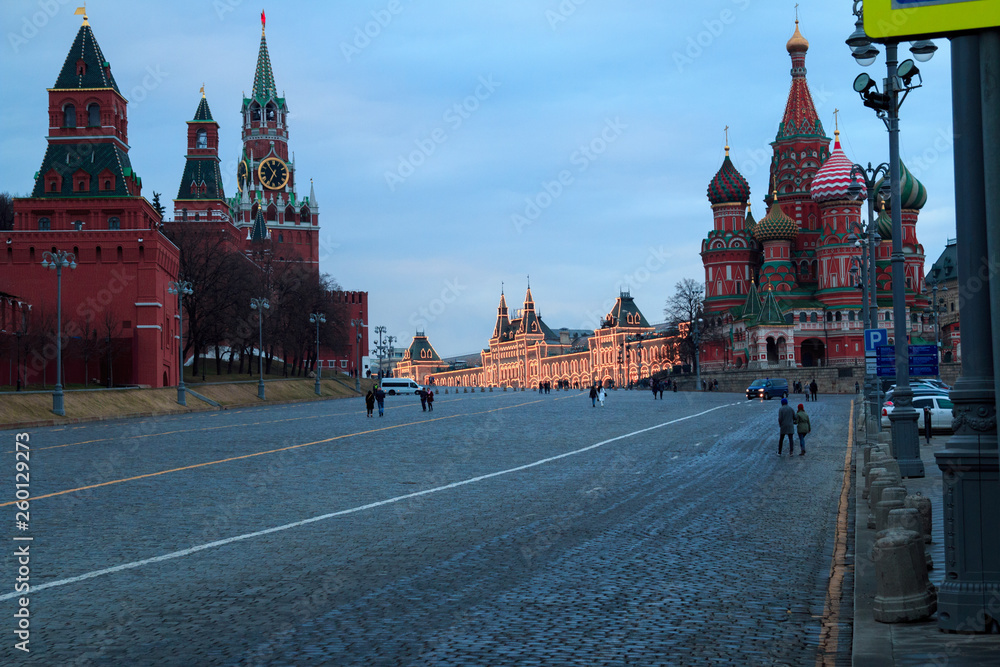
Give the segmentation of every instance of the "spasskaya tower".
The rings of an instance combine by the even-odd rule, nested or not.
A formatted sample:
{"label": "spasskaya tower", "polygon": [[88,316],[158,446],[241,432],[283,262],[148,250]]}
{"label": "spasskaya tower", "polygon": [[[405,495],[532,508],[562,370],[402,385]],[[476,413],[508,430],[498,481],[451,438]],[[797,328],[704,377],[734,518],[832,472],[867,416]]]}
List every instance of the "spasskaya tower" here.
{"label": "spasskaya tower", "polygon": [[251,96],[244,95],[241,108],[243,148],[237,168],[237,191],[230,203],[235,223],[244,230],[251,245],[270,240],[272,253],[280,259],[294,260],[298,258],[318,266],[319,211],[314,189],[310,180],[309,196],[299,197],[294,156],[289,150],[289,110],[284,96],[278,95],[268,50],[265,32],[265,14],[261,13],[262,30]]}

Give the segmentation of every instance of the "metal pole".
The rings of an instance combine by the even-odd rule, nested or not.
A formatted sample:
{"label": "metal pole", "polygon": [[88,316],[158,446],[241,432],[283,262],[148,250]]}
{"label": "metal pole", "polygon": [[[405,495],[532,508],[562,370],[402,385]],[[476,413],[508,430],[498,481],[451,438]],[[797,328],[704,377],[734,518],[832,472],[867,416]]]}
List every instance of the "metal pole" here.
{"label": "metal pole", "polygon": [[[186,407],[186,390],[183,378],[184,366],[184,356],[183,352],[184,348],[183,329],[183,314],[182,301],[184,289],[182,284],[179,280],[177,284],[178,302],[179,340],[179,381],[177,389],[177,403]],[[196,355],[198,351],[196,348]]]}
{"label": "metal pole", "polygon": [[319,331],[320,322],[318,318],[316,321],[316,374],[315,391],[316,395],[321,395],[321,370],[322,368],[320,360]]}
{"label": "metal pole", "polygon": [[[991,327],[991,292],[988,247],[987,198],[995,195],[986,188],[984,125],[996,120],[983,118],[983,98],[996,84],[981,86],[980,36],[976,34],[951,38],[957,249],[962,347],[962,373],[951,392],[954,433],[944,450],[935,454],[943,479],[945,573],[938,595],[938,627],[944,631],[989,632],[996,624],[996,596],[1000,588],[1000,531],[995,530],[995,509],[1000,505],[994,365],[995,357]],[[986,69],[995,68],[996,62],[983,64]]]}
{"label": "metal pole", "polygon": [[696,379],[696,385],[697,383],[696,391],[702,391],[702,387],[700,371],[700,325],[701,319],[696,317],[695,324],[695,333],[694,337],[695,351]]}
{"label": "metal pole", "polygon": [[934,306],[935,340],[935,347],[938,366],[938,372],[936,375],[937,380],[941,381],[940,368],[940,360],[941,356],[940,351],[940,331],[939,324],[940,312],[937,295],[938,289],[936,282],[932,285],[932,289]]}
{"label": "metal pole", "polygon": [[21,372],[20,349],[20,342],[22,334],[19,330],[16,335],[17,343],[17,366],[18,370],[16,384],[16,391],[19,392],[21,391]]}
{"label": "metal pole", "polygon": [[897,83],[897,42],[886,42],[888,112],[890,184],[891,191],[892,247],[891,263],[896,372],[896,387],[893,398],[894,408],[890,416],[892,432],[893,451],[899,465],[901,476],[905,478],[923,477],[925,473],[920,455],[917,425],[918,414],[912,406],[913,393],[909,383],[909,355],[908,324],[905,288],[905,257],[903,253],[901,214],[899,146],[899,99]]}
{"label": "metal pole", "polygon": [[61,280],[62,258],[57,257],[54,261],[56,261],[57,283],[57,375],[55,388],[53,396],[53,412],[60,416],[65,416],[61,363],[62,352],[61,339]]}
{"label": "metal pole", "polygon": [[263,379],[263,356],[262,333],[262,320],[263,314],[261,310],[259,313],[259,348],[258,352],[259,366],[259,373],[258,396],[261,400],[265,400],[265,387]]}

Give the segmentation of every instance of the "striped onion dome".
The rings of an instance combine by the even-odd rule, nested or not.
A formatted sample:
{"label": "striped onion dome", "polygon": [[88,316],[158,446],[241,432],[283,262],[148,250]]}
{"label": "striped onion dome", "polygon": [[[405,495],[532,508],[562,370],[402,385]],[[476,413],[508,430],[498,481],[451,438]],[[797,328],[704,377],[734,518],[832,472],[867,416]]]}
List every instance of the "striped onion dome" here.
{"label": "striped onion dome", "polygon": [[772,204],[766,216],[756,224],[753,230],[753,236],[760,243],[776,240],[794,240],[797,236],[799,231],[798,224],[784,213],[775,195],[772,199]]}
{"label": "striped onion dome", "polygon": [[892,240],[892,222],[888,207],[883,207],[876,221],[876,230],[880,237],[885,241]]}
{"label": "striped onion dome", "polygon": [[729,157],[729,147],[726,145],[726,155],[722,165],[717,173],[708,185],[708,198],[713,205],[727,203],[747,203],[750,194],[748,182],[738,171]]}
{"label": "striped onion dome", "polygon": [[[900,187],[901,209],[907,209],[920,210],[926,204],[927,198],[927,190],[919,180],[908,170],[904,164],[900,160]],[[876,186],[876,190],[881,187],[886,178],[879,180]]]}
{"label": "striped onion dome", "polygon": [[[848,189],[851,184],[851,171],[854,163],[845,154],[842,149],[839,138],[839,130],[835,134],[835,143],[833,151],[813,178],[811,184],[811,196],[814,201],[821,202],[849,199]],[[860,174],[856,174],[853,180],[862,186],[862,200],[865,196],[864,181]]]}

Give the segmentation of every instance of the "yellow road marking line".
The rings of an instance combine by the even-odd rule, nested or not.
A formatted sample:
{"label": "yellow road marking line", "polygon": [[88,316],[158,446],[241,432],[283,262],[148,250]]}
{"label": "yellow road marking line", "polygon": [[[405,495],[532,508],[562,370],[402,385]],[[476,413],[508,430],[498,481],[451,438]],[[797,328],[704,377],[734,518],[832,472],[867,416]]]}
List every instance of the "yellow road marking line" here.
{"label": "yellow road marking line", "polygon": [[[506,406],[484,411],[473,413],[450,415],[359,432],[344,434],[321,440],[305,443],[213,461],[204,462],[157,472],[134,476],[32,497],[33,501],[96,488],[187,470],[287,451],[294,449],[325,443],[347,438],[443,420],[489,413],[528,405],[542,401],[538,400],[519,404],[514,406]],[[19,501],[10,501],[4,503],[0,503],[0,507],[11,505]]]}
{"label": "yellow road marking line", "polygon": [[851,481],[851,466],[854,435],[854,400],[851,399],[847,449],[845,457],[843,482],[839,503],[834,552],[832,559],[819,641],[819,650],[816,662],[816,666],[833,665],[836,661],[839,635],[840,601],[843,589],[843,579],[846,568],[848,523],[847,519]]}

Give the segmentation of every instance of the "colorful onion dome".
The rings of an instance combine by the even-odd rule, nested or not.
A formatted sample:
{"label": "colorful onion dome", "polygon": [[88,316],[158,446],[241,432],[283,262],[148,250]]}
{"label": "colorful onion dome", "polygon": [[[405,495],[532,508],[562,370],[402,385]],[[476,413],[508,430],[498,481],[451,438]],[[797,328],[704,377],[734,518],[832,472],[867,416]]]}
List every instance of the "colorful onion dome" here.
{"label": "colorful onion dome", "polygon": [[749,186],[747,181],[738,171],[729,158],[729,146],[726,146],[726,154],[722,165],[717,173],[708,185],[708,198],[713,205],[727,203],[746,203],[749,198]]}
{"label": "colorful onion dome", "polygon": [[794,240],[799,232],[798,224],[784,213],[777,201],[776,192],[773,196],[773,202],[766,216],[754,227],[753,236],[760,243],[777,240]]}
{"label": "colorful onion dome", "polygon": [[[901,210],[909,209],[920,210],[926,204],[927,198],[927,190],[919,180],[906,168],[904,164],[900,160],[900,188]],[[876,185],[876,189],[880,188],[885,180],[885,178],[879,180]]]}
{"label": "colorful onion dome", "polygon": [[892,222],[888,207],[883,207],[876,221],[876,230],[883,241],[888,241],[892,239]]}
{"label": "colorful onion dome", "polygon": [[[811,184],[811,198],[817,202],[850,199],[848,189],[852,182],[851,175],[853,163],[843,152],[839,139],[839,131],[835,131],[835,143],[833,151],[813,178]],[[862,200],[866,195],[864,188],[864,181],[860,174],[856,174],[853,181],[862,186]]]}
{"label": "colorful onion dome", "polygon": [[786,48],[789,53],[798,52],[803,52],[808,51],[809,43],[801,34],[798,26],[799,22],[796,18],[795,25],[795,30],[792,37],[788,41],[786,44]]}
{"label": "colorful onion dome", "polygon": [[744,223],[744,227],[751,235],[753,231],[757,224],[757,223],[752,213],[752,206],[748,204],[747,214]]}

